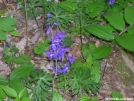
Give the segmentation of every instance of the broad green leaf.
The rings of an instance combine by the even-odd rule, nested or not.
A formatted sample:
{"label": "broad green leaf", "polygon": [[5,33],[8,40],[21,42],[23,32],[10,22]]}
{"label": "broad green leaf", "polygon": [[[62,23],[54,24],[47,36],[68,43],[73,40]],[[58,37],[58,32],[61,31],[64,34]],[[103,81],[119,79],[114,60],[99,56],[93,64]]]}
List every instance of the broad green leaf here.
{"label": "broad green leaf", "polygon": [[134,6],[129,6],[125,8],[125,12],[124,13],[125,19],[128,24],[134,24]]}
{"label": "broad green leaf", "polygon": [[65,37],[63,41],[62,42],[62,46],[68,47],[73,43],[71,39],[71,37]]}
{"label": "broad green leaf", "polygon": [[[27,88],[25,88],[21,90],[18,95],[19,98],[26,97],[25,94],[27,90],[25,89]],[[27,91],[27,93],[28,93],[28,92]],[[28,96],[27,95],[27,97],[28,97]]]}
{"label": "broad green leaf", "polygon": [[76,3],[74,3],[67,1],[63,1],[65,2],[60,2],[58,5],[62,8],[68,11],[68,12],[72,12],[71,13],[78,9],[78,7]]}
{"label": "broad green leaf", "polygon": [[44,41],[44,43],[42,42],[37,44],[34,48],[34,52],[37,54],[41,54],[45,51],[47,46],[49,45]]}
{"label": "broad green leaf", "polygon": [[0,30],[0,40],[6,40],[6,33],[4,33],[4,32]]}
{"label": "broad green leaf", "polygon": [[4,87],[3,89],[6,94],[10,97],[16,98],[17,96],[17,92],[13,89],[9,87],[8,88]]}
{"label": "broad green leaf", "polygon": [[18,98],[17,98],[15,99],[13,100],[15,101],[22,101]]}
{"label": "broad green leaf", "polygon": [[19,80],[12,80],[9,82],[9,86],[14,89],[17,93],[17,95],[18,93],[20,97],[20,93],[24,88],[25,90],[23,93],[23,97],[28,97],[28,91],[26,89],[25,85]]}
{"label": "broad green leaf", "polygon": [[20,100],[23,101],[30,101],[32,100],[27,97],[24,97]]}
{"label": "broad green leaf", "polygon": [[106,40],[110,41],[114,39],[114,34],[112,33],[112,29],[111,31],[108,27],[95,24],[92,24],[84,28],[87,30],[87,31],[96,36],[105,40]]}
{"label": "broad green leaf", "polygon": [[58,92],[54,91],[54,92],[53,96],[52,101],[64,101],[62,97]]}
{"label": "broad green leaf", "polygon": [[0,20],[0,30],[3,31],[8,31],[6,32],[13,31],[14,30],[14,26],[16,22],[16,20],[12,18],[8,17],[1,17]]}
{"label": "broad green leaf", "polygon": [[130,34],[133,34],[134,36],[134,25],[131,26],[127,28],[127,32]]}
{"label": "broad green leaf", "polygon": [[15,30],[11,31],[10,30],[9,34],[15,36],[19,36],[19,33]]}
{"label": "broad green leaf", "polygon": [[117,35],[115,38],[118,43],[124,48],[130,51],[133,51],[134,53],[134,44],[133,46],[134,42],[134,35],[125,33],[124,33],[120,35]]}
{"label": "broad green leaf", "polygon": [[[114,91],[111,93],[112,98],[118,98],[119,99],[124,98],[122,94],[120,92]],[[125,100],[119,100],[122,101],[127,101]],[[113,101],[115,100],[110,100]]]}
{"label": "broad green leaf", "polygon": [[118,12],[109,12],[105,14],[104,17],[114,28],[121,31],[122,30],[125,28],[125,22],[123,16],[124,15]]}
{"label": "broad green leaf", "polygon": [[88,15],[89,13],[89,17],[94,18],[94,17],[99,16],[99,14],[103,11],[104,7],[104,1],[102,2],[94,2],[88,3],[90,4],[86,7],[86,11],[85,11]]}
{"label": "broad green leaf", "polygon": [[3,87],[5,86],[1,85],[0,86],[0,100],[2,97],[2,99],[7,97],[7,96],[3,90]]}
{"label": "broad green leaf", "polygon": [[87,58],[92,56],[92,55],[88,46],[84,44],[82,46],[82,54],[85,60],[86,58],[87,60]]}
{"label": "broad green leaf", "polygon": [[76,69],[77,68],[82,68],[83,66],[82,60],[80,59],[74,59],[76,60],[72,63],[74,64],[71,64],[71,67]]}
{"label": "broad green leaf", "polygon": [[0,75],[0,85],[6,85],[8,83],[8,79],[5,77]]}
{"label": "broad green leaf", "polygon": [[90,101],[88,95],[86,94],[82,94],[79,100],[80,101]]}
{"label": "broad green leaf", "polygon": [[96,97],[92,97],[92,99],[91,97],[89,101],[98,101]]}
{"label": "broad green leaf", "polygon": [[110,53],[112,49],[112,48],[107,45],[103,45],[101,46],[100,46],[94,50],[93,55],[93,59],[101,59],[107,57]]}
{"label": "broad green leaf", "polygon": [[10,75],[10,80],[12,80],[21,79],[26,77],[30,75],[30,74],[34,68],[34,66],[32,65],[25,64],[27,65],[23,65],[13,70],[11,74]]}

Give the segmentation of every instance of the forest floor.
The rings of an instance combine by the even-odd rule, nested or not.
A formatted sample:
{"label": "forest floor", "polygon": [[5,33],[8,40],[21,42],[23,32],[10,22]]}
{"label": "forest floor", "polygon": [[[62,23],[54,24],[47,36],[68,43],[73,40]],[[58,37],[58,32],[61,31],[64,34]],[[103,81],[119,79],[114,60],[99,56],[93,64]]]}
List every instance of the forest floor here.
{"label": "forest floor", "polygon": [[[110,96],[112,91],[119,91],[124,97],[125,98],[129,98],[131,99],[126,101],[134,101],[134,81],[134,71],[129,69],[131,73],[132,71],[132,75],[126,73],[128,73],[126,70],[128,69],[124,69],[120,70],[115,67],[122,68],[125,66],[121,64],[123,63],[126,65],[127,65],[124,61],[122,56],[124,56],[120,49],[117,47],[113,47],[112,53],[110,55],[107,59],[103,59],[101,65],[101,77],[102,86],[100,89],[98,94],[96,95],[99,100],[100,101],[110,101],[106,99],[108,98],[112,98]],[[51,65],[54,63],[50,63],[44,55],[37,55],[33,52],[33,48],[37,43],[42,41],[43,39],[41,36],[43,35],[45,38],[45,32],[43,29],[43,21],[44,23],[43,17],[44,19],[43,15],[37,17],[37,20],[39,25],[37,27],[36,21],[33,19],[28,19],[29,46],[28,50],[27,52],[25,48],[26,44],[26,32],[25,21],[25,17],[21,10],[17,10],[16,12],[16,3],[11,0],[12,1],[9,1],[7,5],[10,11],[15,13],[15,18],[19,20],[17,20],[16,28],[19,33],[19,36],[17,37],[13,37],[9,35],[7,35],[6,46],[11,47],[12,45],[16,45],[16,46],[20,51],[21,53],[25,53],[31,56],[32,60],[32,63],[36,65],[34,66],[37,68],[43,69],[48,72],[52,72],[52,70]],[[6,65],[2,59],[3,53],[4,46],[3,48],[3,43],[0,43],[0,75],[6,76],[10,74],[11,70],[7,64]],[[71,53],[76,57],[80,57],[81,53],[78,46],[80,43],[80,38],[76,36],[72,38],[73,42],[72,46],[71,47]],[[102,44],[104,42],[101,40],[99,40],[95,38],[94,37],[89,40],[84,37],[83,38],[83,42],[85,43],[90,42],[94,42],[96,46],[98,46]],[[7,12],[5,7],[1,0],[0,1],[0,10],[5,10],[5,15],[8,15],[8,12]],[[75,101],[74,98],[70,97],[72,96],[68,94],[64,96],[67,99],[71,99],[71,101]],[[130,59],[131,62],[132,60],[132,65],[129,67],[132,67],[134,63],[134,59]],[[123,73],[126,74],[127,74],[127,78],[122,77]],[[122,50],[123,52],[125,51],[123,50]]]}

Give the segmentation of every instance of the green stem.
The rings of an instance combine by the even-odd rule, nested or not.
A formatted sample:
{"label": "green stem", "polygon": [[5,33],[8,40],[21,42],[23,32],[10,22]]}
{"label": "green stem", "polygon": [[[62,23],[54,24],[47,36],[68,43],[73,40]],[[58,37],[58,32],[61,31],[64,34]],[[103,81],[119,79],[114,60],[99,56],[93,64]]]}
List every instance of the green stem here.
{"label": "green stem", "polygon": [[28,28],[27,27],[28,27],[27,22],[28,16],[27,15],[27,11],[26,0],[24,0],[25,8],[25,16],[26,26],[26,50],[28,50],[28,36],[29,36],[28,32]]}

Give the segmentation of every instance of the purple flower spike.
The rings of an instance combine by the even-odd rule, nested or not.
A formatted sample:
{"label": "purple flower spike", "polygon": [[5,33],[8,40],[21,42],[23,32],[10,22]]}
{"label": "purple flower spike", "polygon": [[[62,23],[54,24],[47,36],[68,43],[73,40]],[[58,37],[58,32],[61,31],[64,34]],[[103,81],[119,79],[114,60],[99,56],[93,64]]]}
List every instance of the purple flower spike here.
{"label": "purple flower spike", "polygon": [[50,18],[51,16],[50,12],[49,12],[46,14],[47,18]]}
{"label": "purple flower spike", "polygon": [[46,27],[47,29],[46,34],[49,35],[51,31],[50,24],[49,22]]}
{"label": "purple flower spike", "polygon": [[71,65],[74,61],[74,57],[72,56],[68,56],[67,59]]}
{"label": "purple flower spike", "polygon": [[110,0],[109,3],[109,5],[113,5],[114,4],[114,0]]}

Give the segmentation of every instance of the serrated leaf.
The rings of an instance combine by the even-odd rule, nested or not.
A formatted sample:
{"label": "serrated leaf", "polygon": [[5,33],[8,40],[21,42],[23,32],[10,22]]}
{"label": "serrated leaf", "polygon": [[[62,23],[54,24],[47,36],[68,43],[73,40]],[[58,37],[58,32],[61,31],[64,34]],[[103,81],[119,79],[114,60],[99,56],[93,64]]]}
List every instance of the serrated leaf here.
{"label": "serrated leaf", "polygon": [[74,3],[67,1],[63,1],[65,2],[60,2],[58,5],[69,12],[71,12],[71,13],[78,9],[78,7],[76,3]]}
{"label": "serrated leaf", "polygon": [[0,85],[6,85],[8,83],[8,79],[5,77],[0,75]]}
{"label": "serrated leaf", "polygon": [[53,96],[52,101],[64,101],[62,97],[58,92],[54,91],[54,92]]}
{"label": "serrated leaf", "polygon": [[14,26],[16,22],[16,20],[15,19],[8,17],[1,17],[0,20],[0,30],[3,31],[7,31],[7,32],[15,30],[14,29],[13,25]]}
{"label": "serrated leaf", "polygon": [[110,53],[112,49],[112,48],[107,45],[103,45],[101,46],[100,46],[94,50],[93,55],[93,59],[101,59],[107,57]]}
{"label": "serrated leaf", "polygon": [[16,98],[17,96],[17,92],[13,89],[9,87],[8,88],[4,87],[3,89],[6,94],[10,97]]}
{"label": "serrated leaf", "polygon": [[112,33],[112,29],[111,31],[108,27],[95,24],[92,24],[84,28],[87,30],[87,31],[96,36],[105,40],[106,40],[110,41],[114,39],[114,34]]}
{"label": "serrated leaf", "polygon": [[124,13],[125,19],[128,24],[134,24],[134,6],[129,6],[125,8],[125,12]]}
{"label": "serrated leaf", "polygon": [[105,14],[104,17],[114,28],[121,31],[122,30],[125,28],[125,22],[123,16],[124,15],[118,12],[109,12]]}
{"label": "serrated leaf", "polygon": [[0,40],[6,40],[6,33],[0,30]]}
{"label": "serrated leaf", "polygon": [[18,31],[14,30],[12,31],[10,31],[9,34],[15,36],[19,36],[19,35]]}
{"label": "serrated leaf", "polygon": [[124,33],[120,35],[117,35],[115,38],[118,43],[124,48],[130,51],[133,51],[134,53],[134,44],[133,46],[134,40],[134,35],[125,33]]}
{"label": "serrated leaf", "polygon": [[10,80],[21,79],[27,77],[29,74],[30,76],[31,71],[35,68],[34,67],[33,65],[30,65],[26,64],[28,65],[24,65],[17,67],[19,68],[14,69],[10,75]]}
{"label": "serrated leaf", "polygon": [[7,97],[7,96],[3,90],[4,86],[2,85],[0,85],[0,100],[2,97],[2,99]]}

